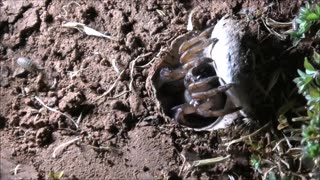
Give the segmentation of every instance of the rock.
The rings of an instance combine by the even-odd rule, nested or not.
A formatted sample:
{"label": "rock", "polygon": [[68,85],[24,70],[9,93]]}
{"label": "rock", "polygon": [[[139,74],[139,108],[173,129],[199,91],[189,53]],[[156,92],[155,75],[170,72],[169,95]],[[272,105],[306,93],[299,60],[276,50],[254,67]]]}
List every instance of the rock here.
{"label": "rock", "polygon": [[34,122],[33,121],[33,125],[37,128],[40,128],[45,126],[48,125],[48,121],[45,119],[40,119]]}
{"label": "rock", "polygon": [[34,106],[33,100],[32,99],[27,97],[27,98],[24,99],[24,103],[29,106]]}
{"label": "rock", "polygon": [[137,116],[143,115],[143,112],[144,114],[146,108],[143,105],[143,101],[142,103],[141,97],[140,99],[137,95],[133,94],[129,96],[129,101],[130,107],[134,114]]}
{"label": "rock", "polygon": [[0,69],[0,76],[3,77],[9,77],[10,73],[10,68],[6,66],[2,66]]}
{"label": "rock", "polygon": [[0,87],[8,87],[9,86],[9,82],[8,78],[0,78]]}
{"label": "rock", "polygon": [[52,137],[52,132],[48,127],[45,127],[41,128],[37,131],[36,136],[36,141],[40,146],[41,144],[41,146],[49,143]]}
{"label": "rock", "polygon": [[25,33],[30,30],[34,30],[36,27],[40,22],[40,21],[37,10],[36,8],[32,8],[28,10],[23,14],[23,18],[20,19],[15,23],[14,28],[20,31],[21,34]]}
{"label": "rock", "polygon": [[20,117],[16,115],[14,115],[10,117],[9,121],[9,125],[12,126],[19,126],[20,121]]}
{"label": "rock", "polygon": [[77,108],[78,107],[85,101],[85,97],[82,92],[68,92],[60,101],[59,105],[58,105],[60,110],[65,111],[66,111]]}
{"label": "rock", "polygon": [[54,97],[58,95],[53,91],[49,91],[48,93],[48,97]]}
{"label": "rock", "polygon": [[[39,16],[38,13],[38,9],[34,8],[31,8],[29,9],[23,13],[23,17],[21,18],[18,17],[21,15],[19,13],[15,12],[12,13],[18,15],[13,18],[15,19],[9,19],[9,23],[11,21],[16,21],[13,26],[14,32],[15,33],[11,35],[3,41],[3,44],[8,47],[13,48],[19,45],[23,40],[27,34],[31,33],[35,30],[36,30],[40,22]],[[17,18],[20,18],[18,20],[17,19]]]}
{"label": "rock", "polygon": [[31,6],[31,2],[21,1],[7,1],[3,2],[3,7],[0,9],[5,11],[1,13],[4,14],[10,14],[10,16],[0,16],[0,22],[5,21],[9,22],[7,23],[12,23],[18,19],[24,9]]}
{"label": "rock", "polygon": [[58,122],[62,120],[64,118],[63,115],[62,115],[58,113],[51,113],[49,117],[49,123],[50,125],[56,127],[54,126],[58,126]]}
{"label": "rock", "polygon": [[20,67],[19,67],[17,68],[16,68],[13,74],[13,77],[26,78],[27,76],[27,71],[24,69]]}
{"label": "rock", "polygon": [[116,101],[112,101],[110,105],[113,110],[118,110],[126,112],[129,112],[130,110],[130,109],[124,102],[119,100],[114,100]]}
{"label": "rock", "polygon": [[127,34],[125,45],[130,49],[132,49],[132,50],[140,46],[142,46],[142,40],[132,32],[131,32]]}
{"label": "rock", "polygon": [[51,97],[50,99],[49,97],[48,104],[46,104],[50,107],[53,107],[57,105],[58,99],[57,97]]}
{"label": "rock", "polygon": [[8,78],[10,74],[10,68],[6,66],[2,66],[0,69],[0,87],[7,87],[9,86],[9,82]]}

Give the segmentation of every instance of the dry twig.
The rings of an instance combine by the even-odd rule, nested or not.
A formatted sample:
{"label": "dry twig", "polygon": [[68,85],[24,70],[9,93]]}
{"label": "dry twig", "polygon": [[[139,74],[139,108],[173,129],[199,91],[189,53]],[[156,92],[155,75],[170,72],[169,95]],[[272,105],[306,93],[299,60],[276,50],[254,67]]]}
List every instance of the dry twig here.
{"label": "dry twig", "polygon": [[250,137],[253,136],[259,133],[264,129],[268,127],[270,124],[271,123],[268,123],[266,124],[261,128],[254,132],[248,135],[240,137],[239,139],[232,140],[232,141],[225,144],[227,147],[227,151],[228,151],[231,145],[242,141],[248,138],[252,138]]}
{"label": "dry twig", "polygon": [[71,117],[67,114],[59,111],[46,105],[39,97],[35,96],[33,97],[43,106],[49,110],[60,114],[64,116],[68,119],[74,124],[77,129],[79,128],[77,123],[74,121],[72,117]]}
{"label": "dry twig", "polygon": [[62,144],[61,144],[55,148],[55,149],[52,154],[52,157],[55,158],[56,158],[57,155],[56,154],[58,150],[62,149],[62,150],[69,145],[81,139],[81,137],[76,137],[78,138],[75,138]]}
{"label": "dry twig", "polygon": [[76,22],[68,22],[64,24],[63,23],[62,27],[71,28],[77,29],[79,31],[83,32],[88,35],[91,36],[101,37],[109,39],[115,41],[116,41],[118,40],[114,38],[110,36],[109,36],[97,31],[96,30],[89,27],[84,24]]}
{"label": "dry twig", "polygon": [[202,160],[198,160],[194,161],[193,160],[192,167],[198,167],[203,166],[216,164],[224,161],[230,158],[231,156],[232,155],[228,155],[224,157],[222,157],[222,156],[214,158],[206,159]]}
{"label": "dry twig", "polygon": [[102,98],[109,94],[116,86],[116,85],[120,79],[122,75],[125,71],[124,69],[119,75],[118,77],[109,89],[101,95],[94,100],[97,101]]}

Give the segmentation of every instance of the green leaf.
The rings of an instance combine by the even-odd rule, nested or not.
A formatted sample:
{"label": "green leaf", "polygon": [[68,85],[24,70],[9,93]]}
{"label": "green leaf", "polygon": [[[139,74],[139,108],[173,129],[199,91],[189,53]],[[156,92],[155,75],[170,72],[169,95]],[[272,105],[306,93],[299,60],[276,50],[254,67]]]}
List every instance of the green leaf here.
{"label": "green leaf", "polygon": [[270,173],[269,171],[269,180],[277,180],[277,178],[275,172],[271,171]]}
{"label": "green leaf", "polygon": [[314,67],[310,64],[307,58],[305,58],[304,63],[304,65],[305,69],[309,70],[313,70],[314,72]]}
{"label": "green leaf", "polygon": [[314,61],[320,65],[320,55],[315,51],[314,50],[313,59]]}
{"label": "green leaf", "polygon": [[320,148],[319,144],[315,143],[308,143],[307,148],[307,150],[309,157],[313,158],[319,156],[320,154]]}
{"label": "green leaf", "polygon": [[298,69],[298,73],[300,77],[304,78],[306,75],[304,72]]}
{"label": "green leaf", "polygon": [[300,8],[299,15],[300,18],[302,18],[307,14],[308,10],[306,7],[302,7],[304,8]]}
{"label": "green leaf", "polygon": [[305,8],[309,10],[310,8],[311,7],[309,2],[306,2]]}
{"label": "green leaf", "polygon": [[304,20],[300,19],[301,18],[297,18],[296,21],[297,24],[301,24]]}
{"label": "green leaf", "polygon": [[299,93],[302,93],[304,90],[306,86],[305,84],[301,86],[299,86]]}
{"label": "green leaf", "polygon": [[307,77],[308,76],[312,76],[313,77],[317,72],[318,71],[306,70]]}
{"label": "green leaf", "polygon": [[319,16],[315,13],[311,13],[307,15],[306,18],[306,19],[310,21],[314,21],[319,20]]}
{"label": "green leaf", "polygon": [[60,179],[63,177],[64,173],[64,171],[61,171],[58,176],[59,180]]}
{"label": "green leaf", "polygon": [[300,81],[300,78],[296,78],[292,81],[298,85]]}
{"label": "green leaf", "polygon": [[302,21],[299,26],[299,31],[302,35],[305,31],[306,33],[306,30],[308,26],[309,22],[305,21]]}
{"label": "green leaf", "polygon": [[309,92],[311,96],[315,101],[316,99],[316,98],[320,97],[320,92],[317,90],[313,88],[310,88]]}
{"label": "green leaf", "polygon": [[305,83],[307,86],[313,79],[313,77],[311,76],[306,76],[304,84]]}
{"label": "green leaf", "polygon": [[320,6],[316,5],[315,7],[315,11],[317,15],[320,15]]}
{"label": "green leaf", "polygon": [[305,85],[303,81],[304,80],[300,80],[297,84],[297,87],[300,87]]}
{"label": "green leaf", "polygon": [[294,40],[293,45],[295,47],[300,43],[301,39],[296,39],[298,40]]}

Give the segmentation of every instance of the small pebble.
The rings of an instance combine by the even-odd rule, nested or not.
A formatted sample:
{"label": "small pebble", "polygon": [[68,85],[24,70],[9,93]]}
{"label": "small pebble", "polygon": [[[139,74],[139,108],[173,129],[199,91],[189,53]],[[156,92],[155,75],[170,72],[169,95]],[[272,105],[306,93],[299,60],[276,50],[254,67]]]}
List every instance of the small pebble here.
{"label": "small pebble", "polygon": [[8,87],[9,85],[9,80],[6,78],[1,78],[0,81],[0,87]]}
{"label": "small pebble", "polygon": [[33,106],[34,105],[32,99],[28,98],[25,98],[24,103],[25,101],[25,104],[29,106]]}
{"label": "small pebble", "polygon": [[14,116],[10,117],[9,121],[9,125],[14,126],[18,126],[20,122],[20,118],[16,115],[12,115]]}
{"label": "small pebble", "polygon": [[17,63],[19,66],[32,73],[38,72],[38,71],[43,69],[40,65],[36,64],[29,59],[25,57],[21,57],[17,59]]}
{"label": "small pebble", "polygon": [[53,107],[57,105],[58,99],[57,97],[53,97],[48,100],[48,105],[49,107]]}
{"label": "small pebble", "polygon": [[20,78],[25,77],[26,77],[27,71],[24,69],[19,67],[17,68],[16,68],[13,74],[13,77],[22,77]]}

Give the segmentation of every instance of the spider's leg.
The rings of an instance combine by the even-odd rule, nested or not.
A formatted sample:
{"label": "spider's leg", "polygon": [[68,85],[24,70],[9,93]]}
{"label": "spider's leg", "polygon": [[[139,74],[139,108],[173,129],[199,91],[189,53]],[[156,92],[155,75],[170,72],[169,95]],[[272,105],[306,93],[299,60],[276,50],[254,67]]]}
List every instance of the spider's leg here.
{"label": "spider's leg", "polygon": [[231,88],[234,84],[230,83],[231,84],[226,84],[210,90],[202,92],[191,93],[191,97],[196,100],[198,100],[210,98],[218,94],[218,93],[225,92]]}

